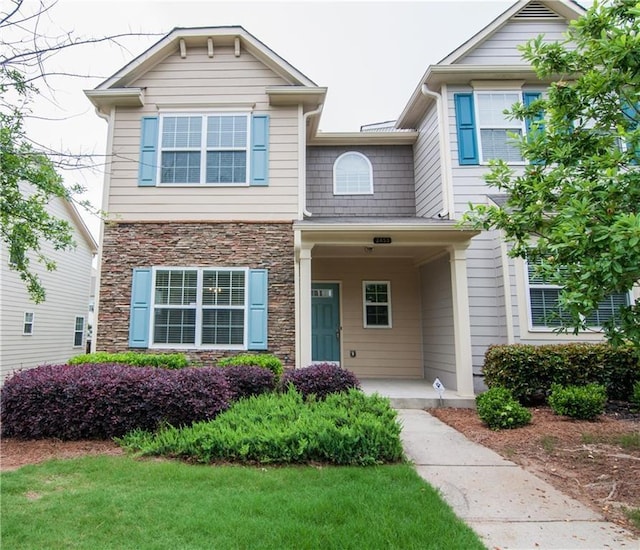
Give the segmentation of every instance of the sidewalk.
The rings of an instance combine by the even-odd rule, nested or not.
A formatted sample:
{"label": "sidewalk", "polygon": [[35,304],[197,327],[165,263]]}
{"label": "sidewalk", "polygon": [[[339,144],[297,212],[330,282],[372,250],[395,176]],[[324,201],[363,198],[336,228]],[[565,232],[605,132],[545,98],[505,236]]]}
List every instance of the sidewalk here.
{"label": "sidewalk", "polygon": [[413,461],[420,476],[440,491],[445,500],[451,505],[455,513],[479,534],[489,549],[511,550],[516,549],[558,550],[573,549],[611,549],[640,550],[640,542],[627,531],[612,523],[607,522],[592,510],[558,491],[550,485],[489,449],[470,441],[457,431],[422,410],[399,409],[398,414],[403,427],[401,435],[406,456]]}

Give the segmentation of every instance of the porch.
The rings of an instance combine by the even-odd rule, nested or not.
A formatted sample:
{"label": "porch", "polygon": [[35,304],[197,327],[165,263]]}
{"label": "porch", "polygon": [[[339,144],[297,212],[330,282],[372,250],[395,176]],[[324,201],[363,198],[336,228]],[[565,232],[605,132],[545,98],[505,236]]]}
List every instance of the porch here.
{"label": "porch", "polygon": [[382,396],[390,398],[392,406],[397,409],[421,409],[441,407],[470,408],[475,408],[475,397],[461,397],[453,390],[445,390],[441,400],[431,381],[418,379],[413,380],[369,378],[360,380],[362,390],[367,394],[377,393]]}

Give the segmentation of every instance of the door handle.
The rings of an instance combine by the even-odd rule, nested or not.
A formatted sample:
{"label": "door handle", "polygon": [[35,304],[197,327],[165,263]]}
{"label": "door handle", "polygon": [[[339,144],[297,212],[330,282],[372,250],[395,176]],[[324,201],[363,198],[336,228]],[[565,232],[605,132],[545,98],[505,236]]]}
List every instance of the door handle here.
{"label": "door handle", "polygon": [[336,339],[339,340],[340,340],[340,333],[341,327],[339,327],[336,331]]}

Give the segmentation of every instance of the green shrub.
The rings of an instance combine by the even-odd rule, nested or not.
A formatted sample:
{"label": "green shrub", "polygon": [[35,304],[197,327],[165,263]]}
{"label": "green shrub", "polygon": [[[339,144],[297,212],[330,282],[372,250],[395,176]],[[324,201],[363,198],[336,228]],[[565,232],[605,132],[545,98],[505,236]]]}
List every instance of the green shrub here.
{"label": "green shrub", "polygon": [[614,348],[607,344],[583,344],[540,345],[538,346],[520,344],[492,346],[486,351],[483,371],[487,387],[505,387],[511,390],[515,398],[524,404],[542,403],[550,393],[552,384],[556,383],[564,386],[597,383],[605,386],[609,399],[618,400],[627,400],[631,397],[633,384],[640,379],[640,363],[637,353],[630,347]]}
{"label": "green shrub", "polygon": [[632,393],[631,402],[635,407],[638,410],[640,410],[640,381],[639,381],[634,384]]}
{"label": "green shrub", "polygon": [[276,381],[279,380],[283,373],[283,366],[281,361],[275,356],[271,354],[256,354],[245,353],[217,360],[217,365],[220,367],[239,366],[249,366],[265,368],[273,372],[276,378]]}
{"label": "green shrub", "polygon": [[166,427],[155,433],[135,431],[120,439],[119,443],[127,449],[144,455],[161,455],[205,463],[220,461],[248,463],[296,463],[319,462],[346,465],[367,465],[399,461],[403,456],[397,412],[391,408],[388,399],[376,395],[368,396],[355,389],[345,393],[328,395],[325,400],[304,400],[301,394],[290,388],[288,392],[264,394],[239,401],[211,422],[199,422],[184,428]]}
{"label": "green shrub", "polygon": [[596,384],[590,384],[583,386],[570,386],[564,387],[558,384],[553,384],[551,392],[548,401],[551,408],[556,414],[584,420],[592,420],[604,412],[604,408],[607,400],[606,390],[604,386]]}
{"label": "green shrub", "polygon": [[68,360],[68,364],[72,365],[87,364],[121,364],[140,367],[158,367],[172,369],[181,369],[189,366],[189,362],[184,354],[151,354],[135,352],[109,353],[105,352],[97,352],[95,353],[78,355]]}
{"label": "green shrub", "polygon": [[514,398],[510,390],[500,387],[494,387],[476,397],[477,412],[482,421],[490,428],[494,430],[515,428],[523,426],[531,422],[531,415],[530,411],[521,405]]}

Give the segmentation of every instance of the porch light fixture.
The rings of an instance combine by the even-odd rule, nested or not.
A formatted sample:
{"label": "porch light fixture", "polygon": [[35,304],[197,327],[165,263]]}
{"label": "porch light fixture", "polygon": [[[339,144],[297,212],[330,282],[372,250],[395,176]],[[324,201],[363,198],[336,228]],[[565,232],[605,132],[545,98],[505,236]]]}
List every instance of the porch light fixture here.
{"label": "porch light fixture", "polygon": [[366,247],[363,247],[365,254],[372,254],[374,250],[374,247],[368,246],[364,246]]}

